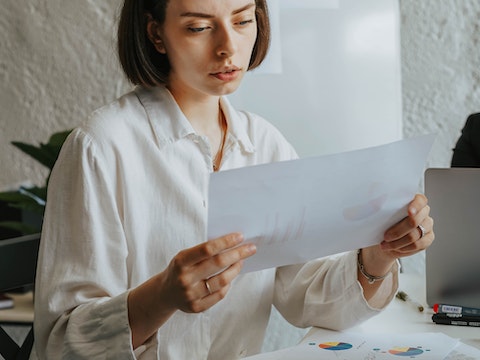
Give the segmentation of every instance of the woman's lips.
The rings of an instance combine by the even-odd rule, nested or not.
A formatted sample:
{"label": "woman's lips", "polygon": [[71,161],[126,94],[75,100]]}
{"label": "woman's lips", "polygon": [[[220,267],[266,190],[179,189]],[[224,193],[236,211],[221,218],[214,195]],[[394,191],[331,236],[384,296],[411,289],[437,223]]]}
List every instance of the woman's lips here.
{"label": "woman's lips", "polygon": [[225,82],[236,80],[239,75],[240,71],[237,69],[233,69],[229,70],[219,72],[215,73],[214,73],[211,75],[222,81],[227,81]]}

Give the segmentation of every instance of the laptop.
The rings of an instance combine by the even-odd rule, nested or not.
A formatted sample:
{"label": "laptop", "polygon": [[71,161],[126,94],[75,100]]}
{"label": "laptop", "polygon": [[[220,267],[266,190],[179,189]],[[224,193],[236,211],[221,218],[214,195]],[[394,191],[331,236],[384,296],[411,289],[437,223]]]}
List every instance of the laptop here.
{"label": "laptop", "polygon": [[430,214],[434,220],[435,241],[426,251],[426,291],[427,303],[431,308],[435,303],[480,308],[480,168],[430,168],[425,171],[425,194],[428,198],[431,210]]}

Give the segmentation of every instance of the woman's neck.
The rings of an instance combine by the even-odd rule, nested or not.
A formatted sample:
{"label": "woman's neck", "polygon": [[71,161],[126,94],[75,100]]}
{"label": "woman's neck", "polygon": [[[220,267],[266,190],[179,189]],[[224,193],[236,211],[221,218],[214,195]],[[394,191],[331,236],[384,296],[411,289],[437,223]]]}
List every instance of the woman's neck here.
{"label": "woman's neck", "polygon": [[187,94],[172,88],[167,87],[185,116],[189,121],[197,133],[201,135],[205,135],[215,129],[218,129],[218,122],[220,111],[220,97],[216,96],[197,94],[198,95]]}
{"label": "woman's neck", "polygon": [[227,123],[220,106],[220,97],[216,96],[193,97],[183,96],[170,90],[178,105],[198,135],[207,137],[209,141],[211,149],[212,157],[213,170],[217,171],[220,166],[222,158],[224,144],[227,131]]}

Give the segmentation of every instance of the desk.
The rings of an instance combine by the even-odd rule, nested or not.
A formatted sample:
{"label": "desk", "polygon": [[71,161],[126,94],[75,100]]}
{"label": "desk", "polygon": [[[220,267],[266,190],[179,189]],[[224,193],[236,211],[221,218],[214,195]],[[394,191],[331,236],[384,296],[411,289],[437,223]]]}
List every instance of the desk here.
{"label": "desk", "polygon": [[7,323],[24,324],[22,323],[29,324],[33,323],[34,316],[33,303],[33,294],[31,291],[22,294],[12,293],[7,294],[14,299],[14,307],[9,309],[0,309],[0,323],[3,324]]}
{"label": "desk", "polygon": [[[0,309],[0,325],[17,344],[23,343],[32,326],[34,318],[33,299],[33,294],[32,291],[24,293],[8,293],[8,295],[14,299],[14,307],[10,309]],[[0,359],[5,359],[1,356],[0,354]]]}
{"label": "desk", "polygon": [[[436,324],[430,319],[433,313],[432,309],[427,307],[425,289],[425,279],[422,275],[404,274],[400,274],[399,282],[400,282],[399,288],[404,291],[413,299],[423,304],[425,308],[423,312],[419,312],[416,306],[410,302],[406,302],[396,298],[388,306],[385,310],[378,315],[357,326],[345,330],[349,332],[378,333],[407,333],[430,332],[440,332],[454,338],[458,338],[464,343],[480,349],[480,329],[476,327],[445,325]],[[315,333],[321,333],[322,329],[317,328],[313,328],[307,333],[306,337]]]}

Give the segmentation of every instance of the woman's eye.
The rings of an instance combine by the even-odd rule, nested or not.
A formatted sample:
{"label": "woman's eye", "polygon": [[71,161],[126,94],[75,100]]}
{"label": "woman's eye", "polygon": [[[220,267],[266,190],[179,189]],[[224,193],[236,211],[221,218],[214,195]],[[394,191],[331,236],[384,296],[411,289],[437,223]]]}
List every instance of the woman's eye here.
{"label": "woman's eye", "polygon": [[251,19],[247,20],[239,21],[238,24],[242,26],[255,22],[252,20],[254,19]]}
{"label": "woman's eye", "polygon": [[189,31],[193,33],[199,33],[204,31],[209,27],[189,27],[188,30]]}

